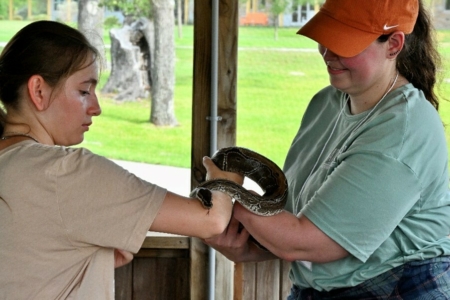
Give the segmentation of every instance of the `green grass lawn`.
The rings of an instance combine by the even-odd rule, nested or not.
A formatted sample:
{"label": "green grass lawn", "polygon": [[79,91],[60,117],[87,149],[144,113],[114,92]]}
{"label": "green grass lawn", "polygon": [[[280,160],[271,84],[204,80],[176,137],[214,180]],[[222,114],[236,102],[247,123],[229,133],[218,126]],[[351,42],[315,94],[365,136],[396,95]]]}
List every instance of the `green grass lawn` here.
{"label": "green grass lawn", "polygon": [[[237,145],[250,148],[267,156],[281,166],[290,144],[298,128],[304,111],[312,95],[328,83],[328,77],[320,56],[315,50],[316,46],[314,42],[295,34],[298,28],[279,28],[279,39],[275,42],[272,28],[250,27],[240,27],[239,34],[237,104]],[[97,153],[111,158],[173,166],[190,167],[193,57],[193,26],[185,26],[181,38],[176,37],[176,73],[175,104],[176,116],[180,126],[173,128],[157,128],[148,122],[150,114],[150,100],[120,103],[101,95],[102,115],[96,118],[82,145]],[[26,23],[18,21],[0,21],[0,41],[6,41]],[[439,31],[438,37],[444,62],[450,60],[450,31]],[[446,64],[442,75],[441,94],[450,99],[450,66]],[[444,122],[450,126],[450,102],[441,101],[440,113]],[[106,82],[109,73],[107,69],[102,73],[101,85]],[[447,138],[450,144],[450,127],[447,131]],[[108,33],[105,33],[105,41],[109,41]]]}

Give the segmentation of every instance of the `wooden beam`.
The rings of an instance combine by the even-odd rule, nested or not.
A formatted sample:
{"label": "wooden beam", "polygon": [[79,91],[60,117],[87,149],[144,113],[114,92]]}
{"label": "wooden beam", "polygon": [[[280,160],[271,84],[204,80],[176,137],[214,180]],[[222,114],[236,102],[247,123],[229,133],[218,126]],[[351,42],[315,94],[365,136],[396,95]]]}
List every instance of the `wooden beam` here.
{"label": "wooden beam", "polygon": [[51,20],[52,4],[51,6],[52,0],[47,0],[47,19],[50,20]]}
{"label": "wooden beam", "polygon": [[147,248],[170,249],[188,249],[189,247],[189,239],[188,237],[178,236],[147,236],[142,245],[141,248]]}
{"label": "wooden beam", "polygon": [[235,263],[234,280],[234,289],[233,294],[234,292],[233,300],[246,300],[243,298],[244,292],[244,278],[243,274],[244,270],[244,264],[242,263],[237,263],[236,265]]}
{"label": "wooden beam", "polygon": [[9,0],[9,20],[13,20],[13,14],[14,10],[13,5],[13,0]]}
{"label": "wooden beam", "polygon": [[[192,188],[205,180],[206,172],[202,164],[202,157],[210,154],[210,122],[207,117],[210,116],[211,106],[210,100],[211,96],[211,9],[211,1],[194,1],[194,63],[193,86],[192,130],[191,163],[191,184]],[[218,61],[218,116],[222,119],[218,122],[217,135],[217,148],[235,145],[236,139],[236,103],[237,63],[238,13],[238,0],[219,0],[219,48]],[[221,254],[216,252],[216,274],[221,275],[216,278],[215,293],[217,299],[233,299],[233,263],[226,259]],[[195,238],[190,246],[193,247],[191,259],[191,278],[195,277],[192,272],[196,272],[196,280],[200,280],[205,283],[204,290],[191,290],[191,299],[206,299],[207,291],[207,252],[205,247],[199,250],[200,246]],[[191,287],[199,285],[191,283]]]}
{"label": "wooden beam", "polygon": [[237,87],[237,57],[238,41],[239,19],[239,1],[233,0],[220,0],[219,23],[219,40],[218,91],[218,116],[222,117],[218,125],[217,149],[236,145]]}
{"label": "wooden beam", "polygon": [[[205,179],[205,171],[202,165],[202,157],[209,154],[210,143],[209,142],[209,134],[210,126],[206,118],[209,114],[210,108],[210,75],[211,55],[210,51],[211,39],[211,4],[209,0],[209,6],[204,2],[198,1],[194,1],[194,28],[193,89],[191,155],[191,190]],[[208,293],[208,248],[198,239],[192,237],[190,251],[191,255],[190,274],[190,299],[206,300]]]}
{"label": "wooden beam", "polygon": [[188,24],[189,16],[189,0],[184,0],[184,23],[185,25]]}
{"label": "wooden beam", "polygon": [[66,4],[67,6],[66,12],[66,16],[67,22],[71,22],[72,20],[72,14],[71,9],[72,5],[71,0],[67,0]]}
{"label": "wooden beam", "polygon": [[[195,187],[205,180],[205,170],[202,164],[202,156],[209,155],[210,145],[210,121],[206,118],[210,115],[211,105],[210,101],[211,95],[210,87],[211,83],[211,6],[197,0],[194,5],[194,58],[193,91],[192,126],[191,180],[191,186]],[[237,101],[236,96],[237,74],[237,50],[238,28],[238,2],[234,0],[221,0],[219,18],[219,54],[218,97],[218,116],[222,118],[218,123],[217,139],[218,143],[217,148],[235,145],[236,137],[236,111]]]}
{"label": "wooden beam", "polygon": [[32,0],[28,0],[27,5],[28,3],[27,19],[30,20],[31,20],[32,14]]}

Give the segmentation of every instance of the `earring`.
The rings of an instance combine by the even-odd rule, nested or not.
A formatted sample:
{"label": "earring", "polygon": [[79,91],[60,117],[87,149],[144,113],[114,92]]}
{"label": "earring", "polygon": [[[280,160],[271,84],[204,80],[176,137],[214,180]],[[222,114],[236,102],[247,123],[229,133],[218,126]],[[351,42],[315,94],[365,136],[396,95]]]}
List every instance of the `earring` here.
{"label": "earring", "polygon": [[401,50],[397,50],[397,51],[389,54],[390,56],[394,56],[398,54],[400,51]]}

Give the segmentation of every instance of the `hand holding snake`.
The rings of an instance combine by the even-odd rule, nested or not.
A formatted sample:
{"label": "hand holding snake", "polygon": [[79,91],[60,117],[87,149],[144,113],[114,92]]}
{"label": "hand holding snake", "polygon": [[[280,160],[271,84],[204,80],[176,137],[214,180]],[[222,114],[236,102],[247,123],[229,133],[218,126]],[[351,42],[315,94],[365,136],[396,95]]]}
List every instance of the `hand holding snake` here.
{"label": "hand holding snake", "polygon": [[[263,195],[256,195],[252,193],[233,181],[225,179],[213,179],[207,180],[201,184],[191,192],[190,196],[198,198],[206,208],[211,208],[213,204],[211,200],[211,190],[218,190],[228,194],[232,198],[250,211],[258,215],[265,216],[270,216],[280,213],[284,208],[287,196],[287,181],[282,171],[277,165],[267,158],[257,153],[245,148],[237,147],[220,148],[211,158],[215,165],[224,171],[239,174],[238,178],[235,175],[233,180],[238,181],[243,177],[248,177],[260,186],[264,193]],[[230,173],[226,176],[232,176]]]}

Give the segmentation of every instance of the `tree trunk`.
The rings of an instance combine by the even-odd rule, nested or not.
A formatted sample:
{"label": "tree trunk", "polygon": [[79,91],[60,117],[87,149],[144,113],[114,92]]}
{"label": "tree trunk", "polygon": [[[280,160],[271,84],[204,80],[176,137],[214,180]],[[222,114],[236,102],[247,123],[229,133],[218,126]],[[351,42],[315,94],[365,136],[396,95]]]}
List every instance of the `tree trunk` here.
{"label": "tree trunk", "polygon": [[130,25],[126,25],[119,29],[115,28],[110,30],[111,44],[111,73],[106,84],[102,89],[102,93],[116,93],[115,100],[132,100],[148,98],[151,87],[151,78],[152,60],[154,34],[152,22],[145,18],[141,18]]}
{"label": "tree trunk", "polygon": [[178,123],[175,117],[174,108],[175,67],[175,63],[174,20],[174,9],[175,5],[174,0],[152,0],[152,4],[154,11],[155,45],[154,58],[154,64],[151,72],[152,84],[151,93],[152,101],[150,118],[150,122],[158,126],[177,126]]}
{"label": "tree trunk", "polygon": [[177,18],[178,34],[178,38],[182,38],[182,2],[181,0],[177,0]]}
{"label": "tree trunk", "polygon": [[96,47],[102,56],[100,61],[104,64],[106,62],[105,58],[105,54],[103,38],[103,21],[104,17],[103,8],[99,7],[99,0],[78,0],[78,28],[87,38],[94,47]]}
{"label": "tree trunk", "polygon": [[274,40],[276,40],[277,42],[278,38],[278,17],[275,17],[274,20]]}

